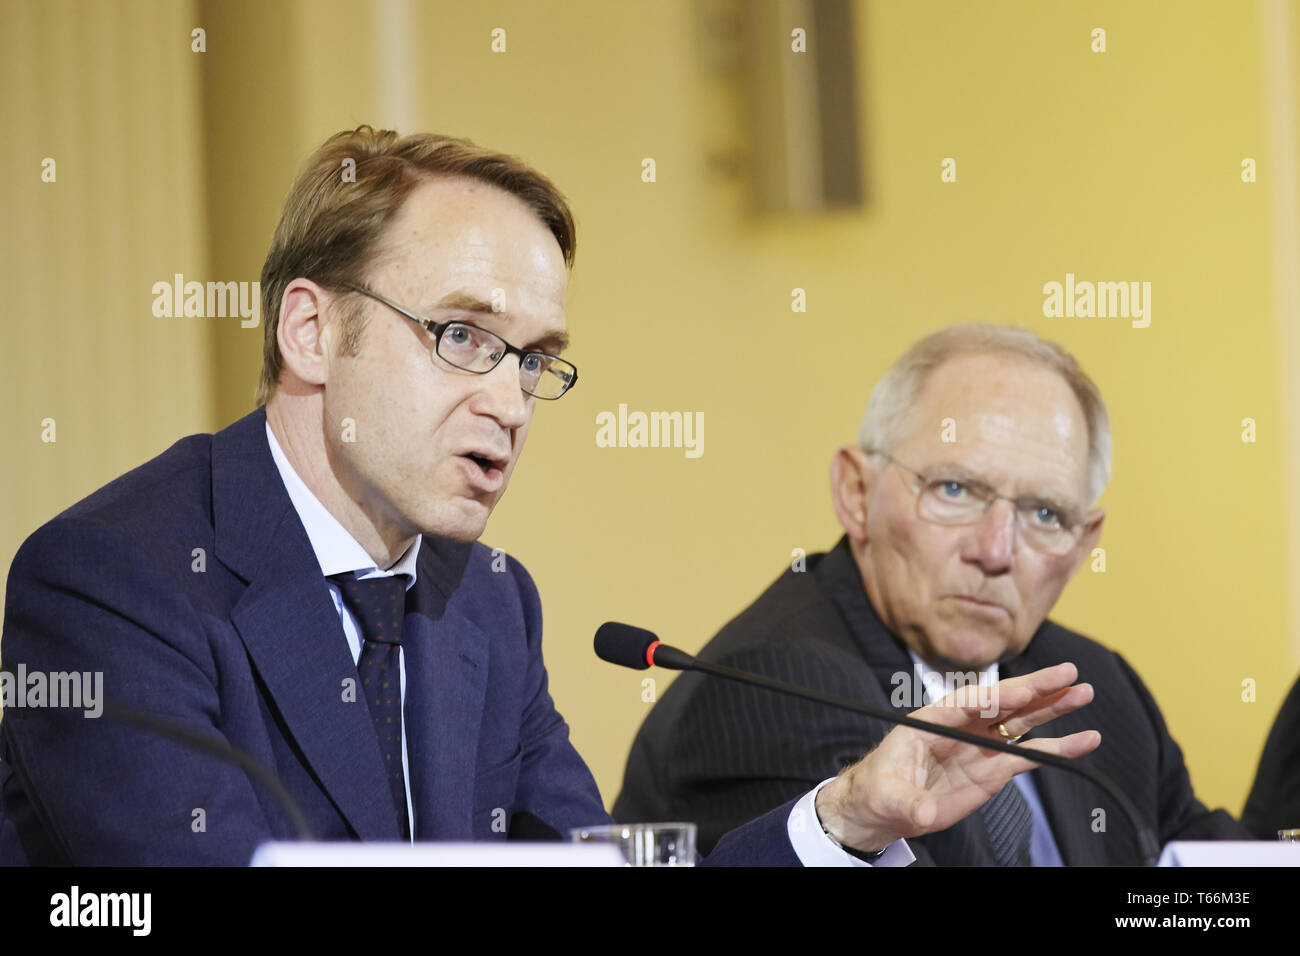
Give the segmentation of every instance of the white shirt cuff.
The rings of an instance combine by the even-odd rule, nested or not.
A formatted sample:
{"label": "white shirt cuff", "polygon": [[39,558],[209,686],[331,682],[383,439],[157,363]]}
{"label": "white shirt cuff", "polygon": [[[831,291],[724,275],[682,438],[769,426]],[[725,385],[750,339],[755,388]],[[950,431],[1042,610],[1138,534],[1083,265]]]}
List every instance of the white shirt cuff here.
{"label": "white shirt cuff", "polygon": [[816,814],[815,803],[818,792],[834,778],[828,778],[802,797],[792,810],[786,827],[792,847],[804,867],[823,866],[892,867],[907,866],[916,860],[914,855],[904,840],[900,839],[889,845],[881,856],[872,863],[860,859],[847,852],[825,833]]}

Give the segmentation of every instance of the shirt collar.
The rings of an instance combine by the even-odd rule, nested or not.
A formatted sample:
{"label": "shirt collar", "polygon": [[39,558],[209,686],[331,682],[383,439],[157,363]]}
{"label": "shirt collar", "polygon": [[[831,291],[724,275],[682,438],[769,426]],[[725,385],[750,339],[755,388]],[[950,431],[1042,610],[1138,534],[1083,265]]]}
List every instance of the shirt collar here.
{"label": "shirt collar", "polygon": [[297,474],[285,455],[268,422],[266,426],[267,439],[273,457],[291,501],[305,529],[318,562],[325,577],[353,571],[359,578],[380,575],[404,574],[408,576],[407,589],[415,585],[417,562],[422,536],[417,536],[413,543],[391,568],[385,570],[377,567],[372,557],[325,507]]}
{"label": "shirt collar", "polygon": [[[946,675],[934,669],[912,649],[907,648],[925,692],[926,704],[934,703],[966,683],[967,673],[959,677],[953,674]],[[987,669],[976,675],[976,683],[981,686],[994,684],[999,680],[999,666],[997,662],[993,662]]]}

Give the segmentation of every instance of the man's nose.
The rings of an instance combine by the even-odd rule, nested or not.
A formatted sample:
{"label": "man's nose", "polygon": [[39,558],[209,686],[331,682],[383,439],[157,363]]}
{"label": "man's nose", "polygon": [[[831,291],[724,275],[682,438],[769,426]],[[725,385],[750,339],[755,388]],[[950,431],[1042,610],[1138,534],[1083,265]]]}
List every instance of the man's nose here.
{"label": "man's nose", "polygon": [[1006,570],[1010,567],[1015,548],[1016,522],[1016,512],[1013,504],[1003,499],[998,499],[993,502],[975,527],[974,552],[971,557],[983,566],[986,572],[991,573]]}
{"label": "man's nose", "polygon": [[480,377],[484,380],[476,410],[494,418],[504,427],[513,428],[525,424],[528,419],[528,396],[520,387],[520,360],[518,356],[508,355],[495,368]]}

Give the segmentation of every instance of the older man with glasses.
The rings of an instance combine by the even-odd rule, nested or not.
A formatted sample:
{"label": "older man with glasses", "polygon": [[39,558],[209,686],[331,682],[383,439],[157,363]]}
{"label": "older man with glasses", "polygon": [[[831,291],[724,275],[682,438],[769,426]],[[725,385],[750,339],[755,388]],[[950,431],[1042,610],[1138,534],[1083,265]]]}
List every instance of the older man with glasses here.
{"label": "older man with glasses", "polygon": [[[1111,441],[1106,407],[1093,383],[1066,351],[1024,329],[973,323],[946,328],[916,343],[884,376],[874,390],[856,444],[839,448],[830,466],[832,502],[845,534],[833,550],[791,568],[705,647],[704,658],[909,713],[965,683],[985,683],[1070,660],[1097,693],[1086,719],[1105,741],[1087,760],[1126,790],[1162,843],[1175,839],[1245,838],[1246,832],[1224,811],[1210,812],[1195,798],[1181,754],[1146,687],[1118,653],[1046,619],[1066,584],[1092,554],[1105,517],[1095,506],[1110,475]],[[851,764],[889,731],[883,722],[687,673],[671,686],[648,715],[629,756],[623,788],[613,812],[619,820],[667,817],[697,820],[705,849],[725,830]],[[1111,799],[1083,779],[1046,767],[1020,776],[956,826],[908,841],[920,860],[946,865],[1099,865],[1140,863],[1136,834]],[[1053,724],[1053,731],[1080,728],[1075,714]]]}

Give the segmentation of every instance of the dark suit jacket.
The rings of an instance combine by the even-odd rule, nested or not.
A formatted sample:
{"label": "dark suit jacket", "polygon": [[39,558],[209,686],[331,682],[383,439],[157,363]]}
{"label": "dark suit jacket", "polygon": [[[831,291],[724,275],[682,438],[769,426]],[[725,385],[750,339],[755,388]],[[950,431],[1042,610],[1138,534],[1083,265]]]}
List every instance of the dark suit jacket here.
{"label": "dark suit jacket", "polygon": [[[702,848],[732,825],[786,800],[859,759],[890,729],[882,721],[687,672],[675,681],[648,715],[631,749],[622,791],[612,810],[617,820],[687,818],[699,822]],[[701,652],[703,658],[888,708],[896,688],[912,679],[913,665],[904,645],[889,633],[868,602],[846,540],[828,555],[809,555],[806,572],[786,571],[758,600],[727,625]],[[1084,760],[1110,776],[1128,794],[1162,843],[1177,839],[1247,838],[1246,832],[1224,811],[1209,812],[1194,796],[1179,747],[1169,735],[1156,704],[1138,676],[1117,653],[1053,623],[1045,621],[1021,657],[1000,665],[1001,676],[1013,676],[1067,660],[1077,664],[1081,681],[1092,682],[1097,695],[1089,706],[1044,726],[1043,733],[1052,737],[1092,728],[1102,733],[1102,745]],[[1050,767],[1032,771],[1061,856],[1067,865],[1140,864],[1134,831],[1118,807],[1089,781]],[[908,841],[919,861],[953,865],[996,865],[979,814],[972,814],[949,830]],[[863,609],[859,626],[852,628],[832,595],[855,581]],[[1096,809],[1104,810],[1104,832],[1095,831]]]}
{"label": "dark suit jacket", "polygon": [[1278,830],[1300,828],[1300,680],[1298,680],[1284,701],[1266,741],[1252,789],[1243,811],[1242,822],[1259,839],[1276,840]]}
{"label": "dark suit jacket", "polygon": [[[398,835],[378,746],[363,699],[345,702],[343,688],[357,673],[319,564],[270,454],[261,409],[215,435],[194,435],[89,496],[32,534],[10,568],[1,655],[8,671],[103,671],[104,697],[230,742],[275,770],[304,812],[318,840],[396,840]],[[503,821],[534,818],[554,830],[609,822],[594,783],[547,691],[538,596],[529,575],[514,560],[494,573],[489,549],[424,536],[405,621],[406,723],[417,840],[505,840]],[[0,724],[0,862],[103,864],[246,864],[258,842],[294,835],[279,805],[239,769],[117,722],[54,709],[10,708]],[[744,829],[714,862],[794,862],[779,812]]]}

